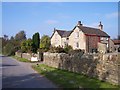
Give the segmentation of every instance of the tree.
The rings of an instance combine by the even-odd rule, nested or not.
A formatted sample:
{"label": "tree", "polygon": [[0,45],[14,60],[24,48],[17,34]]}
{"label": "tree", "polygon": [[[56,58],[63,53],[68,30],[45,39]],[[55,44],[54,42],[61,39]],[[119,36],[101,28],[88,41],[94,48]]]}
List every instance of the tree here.
{"label": "tree", "polygon": [[3,53],[4,49],[3,49],[9,41],[8,37],[9,36],[5,35],[4,36],[0,38],[1,39],[1,43],[0,52]]}
{"label": "tree", "polygon": [[5,36],[1,38],[2,40],[2,49],[0,47],[0,51],[1,49],[3,53],[3,54],[8,55],[12,55],[17,51],[21,49],[21,47],[20,46],[22,41],[25,40],[26,40],[26,35],[25,31],[21,31],[19,32],[14,36],[16,37],[11,36],[10,39],[9,39],[7,35],[3,35]]}
{"label": "tree", "polygon": [[25,40],[21,42],[21,50],[24,54],[27,50],[26,45],[26,40]]}
{"label": "tree", "polygon": [[14,37],[12,35],[10,39],[12,41],[14,41]]}
{"label": "tree", "polygon": [[36,53],[38,48],[39,48],[40,42],[40,36],[38,32],[34,34],[32,38],[33,43],[32,47],[33,51],[32,49],[33,53]]}
{"label": "tree", "polygon": [[47,35],[43,35],[40,41],[40,48],[44,49],[45,50],[49,50],[50,46],[50,37]]}
{"label": "tree", "polygon": [[13,44],[10,42],[9,42],[5,45],[7,46],[4,46],[3,50],[3,54],[8,55],[14,55],[15,51],[16,51]]}
{"label": "tree", "polygon": [[32,51],[32,47],[33,43],[31,39],[26,40],[22,41],[21,46],[21,48],[22,52],[26,52],[31,53]]}
{"label": "tree", "polygon": [[19,41],[26,40],[26,35],[25,31],[21,30],[23,31],[18,32],[15,36],[15,40]]}
{"label": "tree", "polygon": [[33,43],[31,39],[28,39],[26,42],[26,44],[27,52],[30,53],[32,52],[32,47]]}
{"label": "tree", "polygon": [[3,47],[7,44],[9,40],[7,35],[3,35],[5,36],[1,37],[2,43],[2,47]]}

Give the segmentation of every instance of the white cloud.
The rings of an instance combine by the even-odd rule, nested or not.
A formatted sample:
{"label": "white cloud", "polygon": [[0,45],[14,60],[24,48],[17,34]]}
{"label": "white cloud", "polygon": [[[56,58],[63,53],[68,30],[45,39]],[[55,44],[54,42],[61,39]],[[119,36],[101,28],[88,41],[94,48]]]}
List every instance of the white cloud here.
{"label": "white cloud", "polygon": [[50,24],[57,24],[59,22],[55,20],[48,20],[46,21],[45,22],[45,23]]}
{"label": "white cloud", "polygon": [[110,19],[111,18],[117,18],[118,16],[118,12],[114,12],[112,13],[104,15],[107,16],[105,17]]}

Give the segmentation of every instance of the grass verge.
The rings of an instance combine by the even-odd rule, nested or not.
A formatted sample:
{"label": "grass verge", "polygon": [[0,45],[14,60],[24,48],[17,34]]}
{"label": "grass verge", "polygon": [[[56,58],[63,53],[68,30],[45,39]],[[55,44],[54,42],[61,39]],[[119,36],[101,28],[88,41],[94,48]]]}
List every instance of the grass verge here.
{"label": "grass verge", "polygon": [[32,62],[30,60],[23,58],[18,57],[16,56],[12,56],[12,58],[16,58],[15,59],[20,61],[23,62]]}
{"label": "grass verge", "polygon": [[86,76],[76,73],[71,72],[64,70],[62,70],[54,68],[48,66],[43,64],[38,64],[40,65],[34,65],[31,67],[39,73],[43,75],[53,82],[54,83],[60,87],[65,88],[81,88],[79,87],[86,88],[95,88],[93,89],[102,88],[120,88],[120,87],[112,85],[106,82],[103,82],[97,79],[90,78]]}

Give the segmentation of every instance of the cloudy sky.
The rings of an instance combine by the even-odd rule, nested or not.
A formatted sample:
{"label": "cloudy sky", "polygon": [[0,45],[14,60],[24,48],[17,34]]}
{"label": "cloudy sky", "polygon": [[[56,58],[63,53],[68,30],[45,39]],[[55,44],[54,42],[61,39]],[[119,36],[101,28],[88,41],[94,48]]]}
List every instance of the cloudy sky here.
{"label": "cloudy sky", "polygon": [[100,21],[101,21],[104,26],[104,31],[108,33],[111,37],[111,38],[115,38],[118,34],[118,2],[15,2],[2,2],[2,32],[3,36],[5,34],[9,36],[13,36],[18,32],[21,30],[25,30],[26,33],[28,38],[31,38],[34,33],[39,32],[41,36],[45,34],[51,36],[52,33],[54,28],[60,29],[71,30],[72,30],[77,23],[78,21],[82,21],[83,25],[97,28]]}

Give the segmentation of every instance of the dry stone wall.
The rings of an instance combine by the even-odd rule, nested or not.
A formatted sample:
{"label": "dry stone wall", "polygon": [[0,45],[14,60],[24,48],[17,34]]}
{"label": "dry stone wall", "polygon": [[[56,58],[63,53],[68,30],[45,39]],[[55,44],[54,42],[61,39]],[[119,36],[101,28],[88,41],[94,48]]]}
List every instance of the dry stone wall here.
{"label": "dry stone wall", "polygon": [[51,53],[48,52],[44,53],[44,63],[49,66],[57,68],[66,70],[79,73],[84,74],[90,77],[95,77],[99,79],[104,81],[109,82],[112,84],[116,85],[120,84],[119,82],[119,78],[120,74],[118,65],[120,62],[118,58],[118,54],[117,53],[113,54],[90,54],[92,55],[88,54],[84,54],[82,57],[78,54],[71,55],[63,53]]}
{"label": "dry stone wall", "polygon": [[32,54],[34,53],[31,54],[27,53],[15,52],[15,55],[18,57],[24,58],[30,60],[31,60],[32,55],[33,56],[37,57],[37,59],[41,61],[41,59],[42,55],[41,57],[42,53]]}

